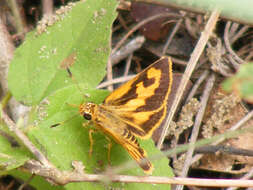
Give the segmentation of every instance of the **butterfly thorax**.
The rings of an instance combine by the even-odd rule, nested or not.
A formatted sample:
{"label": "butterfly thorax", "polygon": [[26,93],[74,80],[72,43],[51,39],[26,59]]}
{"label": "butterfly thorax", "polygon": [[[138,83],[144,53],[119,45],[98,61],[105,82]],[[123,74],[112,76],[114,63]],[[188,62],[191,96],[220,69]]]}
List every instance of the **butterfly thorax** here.
{"label": "butterfly thorax", "polygon": [[79,107],[79,111],[80,115],[84,117],[86,120],[90,120],[94,119],[92,117],[94,116],[97,105],[93,103],[83,103],[85,104],[81,104]]}

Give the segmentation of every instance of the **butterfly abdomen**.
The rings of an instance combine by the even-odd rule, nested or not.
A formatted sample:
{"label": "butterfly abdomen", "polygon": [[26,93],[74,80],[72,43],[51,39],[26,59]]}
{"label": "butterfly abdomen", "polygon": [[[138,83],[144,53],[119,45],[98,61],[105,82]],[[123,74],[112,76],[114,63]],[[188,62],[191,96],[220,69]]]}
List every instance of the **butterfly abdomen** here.
{"label": "butterfly abdomen", "polygon": [[125,142],[124,141],[124,146],[125,148],[134,160],[136,160],[139,165],[145,172],[150,174],[152,172],[153,168],[153,167],[150,161],[146,158],[147,155],[144,149],[140,147],[140,146],[135,136],[129,130],[125,129],[124,128],[124,132],[122,135],[123,138]]}

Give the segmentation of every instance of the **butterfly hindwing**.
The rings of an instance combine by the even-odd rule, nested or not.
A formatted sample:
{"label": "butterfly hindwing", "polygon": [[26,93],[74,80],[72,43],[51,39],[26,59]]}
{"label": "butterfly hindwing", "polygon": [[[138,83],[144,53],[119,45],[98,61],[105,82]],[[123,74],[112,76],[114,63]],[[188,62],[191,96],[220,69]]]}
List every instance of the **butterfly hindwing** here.
{"label": "butterfly hindwing", "polygon": [[122,120],[117,118],[115,114],[110,112],[107,108],[108,107],[100,106],[97,109],[96,113],[97,113],[93,119],[96,126],[99,129],[111,137],[119,144],[124,147],[125,150],[136,160],[139,165],[145,172],[146,173],[151,173],[153,169],[153,167],[151,163],[146,157],[146,151],[142,148],[140,146],[136,138],[133,134],[132,132],[127,129],[127,124]]}

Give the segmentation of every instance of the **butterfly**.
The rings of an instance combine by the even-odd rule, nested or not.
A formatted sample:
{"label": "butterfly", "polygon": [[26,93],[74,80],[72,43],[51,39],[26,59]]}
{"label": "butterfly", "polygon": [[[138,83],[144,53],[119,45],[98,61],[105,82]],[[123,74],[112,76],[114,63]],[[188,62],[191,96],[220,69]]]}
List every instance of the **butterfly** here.
{"label": "butterfly", "polygon": [[[172,60],[168,57],[162,57],[137,75],[132,79],[113,91],[101,104],[96,104],[91,102],[79,104],[79,113],[85,119],[93,123],[94,127],[99,131],[103,132],[107,136],[123,147],[145,172],[149,174],[152,173],[153,167],[152,163],[147,158],[147,153],[139,144],[137,138],[143,139],[147,139],[151,137],[155,129],[157,129],[163,122],[166,117],[168,111],[167,106],[167,102],[170,92],[172,84]],[[90,137],[91,144],[93,144],[91,139]]]}

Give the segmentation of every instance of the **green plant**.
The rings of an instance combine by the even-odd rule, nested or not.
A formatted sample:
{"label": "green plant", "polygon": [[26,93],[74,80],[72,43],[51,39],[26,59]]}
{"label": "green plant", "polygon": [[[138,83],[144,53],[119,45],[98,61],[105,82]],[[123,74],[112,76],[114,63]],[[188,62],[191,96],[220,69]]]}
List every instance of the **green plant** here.
{"label": "green plant", "polygon": [[[10,67],[8,79],[9,87],[12,94],[17,100],[32,107],[28,125],[23,129],[29,137],[29,138],[47,157],[59,170],[72,170],[71,162],[75,160],[82,161],[85,167],[85,172],[89,173],[93,173],[101,171],[108,165],[107,154],[107,141],[103,134],[98,133],[94,135],[94,139],[95,143],[92,158],[88,157],[89,145],[88,130],[82,127],[83,119],[78,113],[78,109],[68,105],[73,104],[79,105],[84,99],[99,103],[108,95],[108,91],[95,89],[98,84],[104,77],[107,60],[110,54],[110,46],[109,46],[111,31],[110,29],[116,16],[115,8],[117,3],[115,1],[89,0],[72,5],[63,12],[54,18],[54,24],[48,27],[40,26],[37,30],[27,34],[25,42],[16,50],[15,55]],[[8,173],[20,178],[26,179],[29,175],[15,169],[22,165],[28,160],[33,159],[33,156],[23,147],[13,147],[9,145],[5,138],[0,136],[0,145],[6,148],[0,153],[8,156],[12,156],[15,164],[10,163],[4,168],[2,173]],[[101,189],[104,185],[96,183],[79,183],[69,184],[63,187],[53,187],[40,177],[37,177],[30,183],[39,189],[77,189],[84,188]],[[121,146],[114,144],[112,148],[111,157],[112,166],[118,166],[127,161],[132,160],[125,150]],[[164,176],[172,175],[168,167],[168,161],[165,157],[160,160],[154,162],[155,169],[154,175]],[[109,186],[116,187],[122,187],[130,189],[144,187],[153,189],[153,186],[148,184],[124,184],[116,183]],[[149,155],[160,153],[155,147],[152,141],[139,142],[147,150]],[[66,58],[75,57],[71,62],[70,69],[78,85],[69,77],[64,65]],[[123,173],[130,175],[143,175],[143,171],[137,167]],[[50,126],[61,121],[66,121],[63,125],[52,129]],[[155,186],[160,189],[168,189],[168,186],[160,185]],[[3,160],[0,167],[7,163],[7,159]],[[88,96],[91,98],[84,98],[83,94]],[[74,119],[69,119],[74,115]],[[13,135],[5,128],[7,132]]]}

